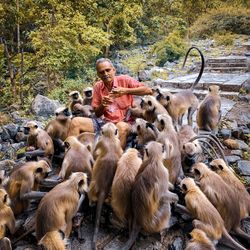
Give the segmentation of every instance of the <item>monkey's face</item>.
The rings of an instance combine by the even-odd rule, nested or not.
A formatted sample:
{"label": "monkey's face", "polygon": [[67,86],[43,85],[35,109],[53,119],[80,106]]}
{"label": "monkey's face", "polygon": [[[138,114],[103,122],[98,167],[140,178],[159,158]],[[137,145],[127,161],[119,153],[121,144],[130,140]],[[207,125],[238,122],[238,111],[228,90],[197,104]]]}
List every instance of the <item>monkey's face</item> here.
{"label": "monkey's face", "polygon": [[151,96],[144,96],[143,101],[144,99],[143,108],[144,109],[147,111],[154,111],[156,107],[157,99],[156,101],[155,97]]}
{"label": "monkey's face", "polygon": [[24,134],[27,135],[37,135],[38,133],[38,126],[36,122],[30,121],[32,122],[28,122],[24,127]]}
{"label": "monkey's face", "polygon": [[92,90],[86,90],[88,91],[84,91],[85,98],[90,99],[92,98]]}
{"label": "monkey's face", "polygon": [[80,94],[76,93],[71,96],[73,101],[78,101],[79,97],[79,95]]}
{"label": "monkey's face", "polygon": [[181,192],[185,194],[186,193],[191,189],[197,185],[195,184],[194,180],[189,177],[187,177],[185,178],[181,181],[180,186]]}
{"label": "monkey's face", "polygon": [[193,142],[188,142],[183,145],[182,152],[185,156],[187,158],[190,160],[194,161],[193,162],[192,164],[194,164],[197,156],[200,152],[201,154],[201,149],[199,143],[195,141]]}
{"label": "monkey's face", "polygon": [[35,171],[34,176],[35,174],[35,179],[38,183],[44,179],[48,177],[49,173],[52,171],[48,163],[44,160],[40,160],[37,164],[38,164],[37,169]]}
{"label": "monkey's face", "polygon": [[75,102],[82,99],[80,94],[79,91],[73,91],[69,93],[69,96],[72,101]]}
{"label": "monkey's face", "polygon": [[172,98],[172,94],[169,92],[160,92],[157,96],[156,98],[158,102],[159,101],[163,106],[166,106],[170,103]]}
{"label": "monkey's face", "polygon": [[167,114],[159,114],[161,115],[157,115],[157,119],[156,119],[155,123],[159,131],[161,131],[165,129],[165,127],[169,125],[170,123],[172,126],[173,122],[172,124],[172,118]]}
{"label": "monkey's face", "polygon": [[135,130],[137,133],[141,133],[142,130],[146,128],[146,121],[140,118],[136,118],[134,126],[135,126]]}
{"label": "monkey's face", "polygon": [[63,121],[68,120],[66,119],[71,118],[71,114],[68,108],[65,108],[60,110],[58,109],[55,114],[56,116],[56,120]]}
{"label": "monkey's face", "polygon": [[209,171],[208,167],[203,163],[199,162],[199,163],[194,164],[192,168],[192,172],[194,173],[195,181],[199,181],[203,178],[204,174],[206,174],[207,171]]}
{"label": "monkey's face", "polygon": [[7,193],[4,189],[0,189],[0,208],[4,205],[8,205],[10,204],[10,200],[8,195]]}
{"label": "monkey's face", "polygon": [[158,86],[155,86],[151,88],[152,92],[153,92],[153,96],[155,97],[159,96],[157,95],[160,94],[160,88],[162,87]]}
{"label": "monkey's face", "polygon": [[227,171],[227,168],[225,162],[221,159],[217,159],[213,160],[210,164],[210,166],[211,170],[212,170],[219,174],[220,173],[224,171]]}

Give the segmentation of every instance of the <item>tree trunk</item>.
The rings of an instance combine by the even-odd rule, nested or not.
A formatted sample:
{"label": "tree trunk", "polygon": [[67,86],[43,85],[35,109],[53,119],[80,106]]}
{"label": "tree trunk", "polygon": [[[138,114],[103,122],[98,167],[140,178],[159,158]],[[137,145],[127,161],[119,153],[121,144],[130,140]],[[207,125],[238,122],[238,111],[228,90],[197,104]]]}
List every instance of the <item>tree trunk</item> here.
{"label": "tree trunk", "polygon": [[19,93],[21,105],[22,107],[24,104],[23,96],[23,92],[24,76],[24,55],[23,48],[21,48],[21,59],[20,74],[21,74],[20,81],[20,89]]}
{"label": "tree trunk", "polygon": [[20,52],[20,31],[19,16],[19,0],[16,0],[16,4],[17,18],[17,50],[19,54]]}
{"label": "tree trunk", "polygon": [[16,76],[14,72],[14,67],[11,61],[11,58],[9,52],[8,47],[5,41],[3,41],[4,45],[4,49],[6,57],[7,62],[7,66],[10,78],[10,79],[12,90],[13,97],[15,102],[18,100],[16,100],[17,96],[17,91],[16,80]]}

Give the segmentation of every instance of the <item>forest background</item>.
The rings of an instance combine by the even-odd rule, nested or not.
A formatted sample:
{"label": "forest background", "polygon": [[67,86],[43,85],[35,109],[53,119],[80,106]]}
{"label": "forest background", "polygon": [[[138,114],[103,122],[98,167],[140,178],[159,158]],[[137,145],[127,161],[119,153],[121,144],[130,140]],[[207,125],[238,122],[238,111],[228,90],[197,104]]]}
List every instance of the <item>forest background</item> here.
{"label": "forest background", "polygon": [[[86,0],[82,1],[72,0],[0,0],[0,110],[14,103],[25,110],[39,90],[49,97],[65,101],[69,90],[77,90],[82,91],[85,85],[91,85],[96,81],[95,64],[96,59],[103,56],[112,58],[116,56],[118,52],[124,49],[132,49],[139,46],[149,46],[151,55],[156,57],[156,65],[161,66],[167,61],[177,60],[184,55],[187,48],[192,41],[209,38],[214,38],[221,44],[230,45],[238,34],[250,35],[250,2],[246,0],[147,0]],[[139,54],[135,64],[134,71],[138,71],[142,66],[143,61]]]}

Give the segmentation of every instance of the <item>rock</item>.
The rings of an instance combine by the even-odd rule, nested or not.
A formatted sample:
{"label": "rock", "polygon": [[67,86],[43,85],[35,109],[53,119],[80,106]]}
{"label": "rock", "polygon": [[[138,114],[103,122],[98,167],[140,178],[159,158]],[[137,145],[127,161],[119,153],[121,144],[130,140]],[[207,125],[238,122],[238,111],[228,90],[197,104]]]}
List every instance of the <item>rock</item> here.
{"label": "rock", "polygon": [[1,138],[3,141],[7,141],[11,139],[11,137],[8,131],[5,127],[2,127],[0,133],[1,134]]}
{"label": "rock", "polygon": [[5,142],[1,144],[2,148],[1,149],[2,152],[6,152],[10,146],[11,145],[10,142]]}
{"label": "rock", "polygon": [[15,140],[18,142],[26,142],[27,140],[27,135],[26,135],[22,132],[17,132],[16,137],[15,135]]}
{"label": "rock", "polygon": [[249,147],[244,141],[240,140],[236,140],[236,141],[239,145],[239,149],[249,151]]}
{"label": "rock", "polygon": [[239,149],[240,147],[239,143],[235,140],[231,139],[227,139],[223,141],[223,144],[230,149]]}
{"label": "rock", "polygon": [[231,130],[229,129],[222,128],[224,129],[221,129],[220,133],[223,139],[227,139],[231,137]]}
{"label": "rock", "polygon": [[240,160],[242,161],[238,161],[238,167],[242,175],[250,176],[250,161],[244,160]]}
{"label": "rock", "polygon": [[4,160],[0,161],[0,170],[4,170],[8,171],[12,170],[15,165],[16,165],[15,161],[6,159],[7,160]]}
{"label": "rock", "polygon": [[238,127],[237,121],[233,120],[234,121],[229,121],[227,122],[230,128],[233,129],[237,129]]}
{"label": "rock", "polygon": [[232,150],[231,153],[232,155],[236,155],[242,157],[242,151],[240,150]]}
{"label": "rock", "polygon": [[15,111],[10,114],[12,119],[14,122],[19,124],[24,122],[25,120],[25,118],[20,117],[20,115],[18,111]]}
{"label": "rock", "polygon": [[139,81],[143,81],[142,82],[151,80],[151,75],[150,70],[140,70],[138,73],[138,77]]}
{"label": "rock", "polygon": [[12,160],[16,158],[16,150],[12,147],[11,146],[6,149],[4,159],[11,159]]}
{"label": "rock", "polygon": [[250,177],[246,176],[245,177],[245,178],[248,184],[250,185]]}
{"label": "rock", "polygon": [[45,95],[47,92],[47,85],[46,81],[40,81],[38,82],[37,82],[33,88],[35,96],[36,95]]}
{"label": "rock", "polygon": [[228,162],[228,164],[232,164],[240,160],[241,158],[239,156],[231,155],[229,156],[225,156],[225,157]]}
{"label": "rock", "polygon": [[246,231],[249,235],[250,233],[250,221],[249,216],[247,219],[243,220],[242,221],[243,228],[246,229],[243,231]]}
{"label": "rock", "polygon": [[41,95],[37,95],[33,101],[32,104],[32,110],[35,114],[39,116],[43,116],[47,117],[51,115],[54,115],[55,110],[59,107],[62,106],[57,100],[52,100],[46,97]]}
{"label": "rock", "polygon": [[184,245],[183,241],[181,237],[176,237],[174,241],[171,245],[170,249],[173,250],[183,250],[183,245]]}
{"label": "rock", "polygon": [[17,143],[11,144],[11,147],[15,149],[17,151],[25,146],[26,143],[24,142],[21,142]]}
{"label": "rock", "polygon": [[178,221],[177,217],[173,216],[171,216],[169,222],[169,228],[177,224],[178,222]]}
{"label": "rock", "polygon": [[245,94],[247,95],[240,95],[238,96],[239,100],[240,101],[248,103],[250,102],[250,94]]}
{"label": "rock", "polygon": [[17,134],[19,127],[19,126],[13,123],[9,123],[11,124],[8,124],[4,126],[2,126],[6,129],[7,129],[9,136],[10,134],[11,139],[14,139],[16,134]]}
{"label": "rock", "polygon": [[153,67],[154,65],[154,63],[150,61],[148,63],[147,61],[147,66],[149,66]]}

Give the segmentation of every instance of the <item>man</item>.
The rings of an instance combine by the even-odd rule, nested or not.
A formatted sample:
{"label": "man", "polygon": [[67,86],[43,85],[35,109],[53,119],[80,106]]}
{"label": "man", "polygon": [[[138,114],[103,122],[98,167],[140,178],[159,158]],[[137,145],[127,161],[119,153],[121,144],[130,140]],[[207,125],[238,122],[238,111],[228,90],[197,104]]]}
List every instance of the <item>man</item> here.
{"label": "man", "polygon": [[93,92],[93,97],[92,104],[96,117],[92,120],[88,118],[77,117],[73,119],[71,125],[69,135],[77,135],[82,132],[97,132],[105,122],[111,122],[115,123],[119,131],[119,135],[121,142],[122,147],[124,148],[126,144],[126,140],[127,136],[130,132],[130,124],[126,121],[129,121],[128,109],[133,105],[133,95],[152,95],[152,90],[148,87],[144,86],[143,84],[128,76],[124,75],[119,76],[115,76],[116,70],[110,60],[106,58],[102,58],[97,60],[96,65],[97,74],[101,80],[94,85]]}

